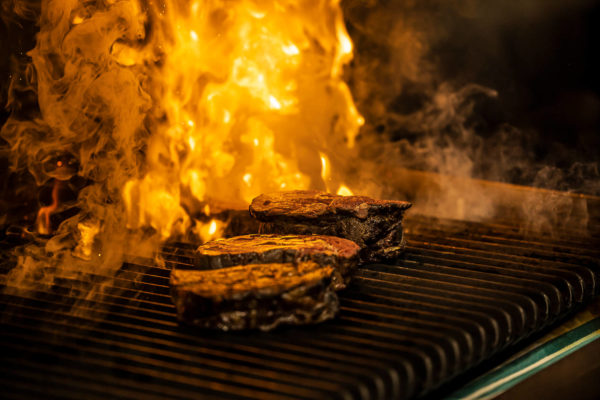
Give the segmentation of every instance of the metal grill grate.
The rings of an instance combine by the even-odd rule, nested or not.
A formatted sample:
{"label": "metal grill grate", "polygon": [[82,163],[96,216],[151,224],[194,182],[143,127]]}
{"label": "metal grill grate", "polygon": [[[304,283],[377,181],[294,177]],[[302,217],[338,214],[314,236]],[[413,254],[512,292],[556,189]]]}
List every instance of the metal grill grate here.
{"label": "metal grill grate", "polygon": [[[472,223],[412,216],[407,221],[408,248],[404,258],[395,265],[364,265],[350,288],[341,293],[341,314],[336,320],[314,326],[277,329],[273,332],[215,333],[177,326],[168,288],[169,269],[156,267],[144,259],[124,264],[101,300],[85,299],[82,292],[70,292],[72,277],[59,278],[51,289],[34,292],[4,292],[0,297],[3,316],[0,332],[0,381],[5,397],[26,398],[52,397],[63,398],[195,398],[302,399],[315,398],[372,399],[409,398],[423,394],[564,316],[599,292],[599,235],[572,231],[565,240],[541,234],[524,237],[511,225]],[[170,263],[189,263],[190,246],[180,245],[163,250]],[[90,279],[103,280],[102,276],[90,275]],[[6,274],[11,266],[5,265],[1,272]],[[71,306],[75,312],[65,313]]]}

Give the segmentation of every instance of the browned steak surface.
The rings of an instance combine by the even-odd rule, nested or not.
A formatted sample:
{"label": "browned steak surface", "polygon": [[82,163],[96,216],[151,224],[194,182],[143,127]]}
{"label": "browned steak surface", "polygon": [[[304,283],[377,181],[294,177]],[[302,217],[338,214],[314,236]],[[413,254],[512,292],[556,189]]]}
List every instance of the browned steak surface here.
{"label": "browned steak surface", "polygon": [[336,237],[317,235],[271,235],[253,234],[212,241],[200,246],[195,253],[194,263],[197,268],[204,269],[215,269],[238,265],[273,263],[283,263],[305,261],[313,261],[321,265],[331,265],[335,270],[334,279],[336,289],[343,288],[358,264],[358,257],[359,247],[352,241]]}
{"label": "browned steak surface", "polygon": [[338,310],[338,299],[333,288],[334,267],[327,265],[320,265],[310,261],[295,263],[257,264],[230,267],[214,270],[173,270],[171,276],[171,294],[177,310],[178,318],[185,323],[210,328],[225,330],[256,329],[269,330],[281,324],[301,324],[316,323],[334,317]]}
{"label": "browned steak surface", "polygon": [[411,207],[411,203],[391,200],[378,200],[363,196],[341,196],[315,191],[287,191],[260,195],[251,202],[250,214],[261,222],[261,233],[280,234],[288,233],[330,235],[348,239],[356,243],[361,247],[360,256],[363,261],[381,261],[395,258],[402,252],[404,245],[402,222],[405,211]]}

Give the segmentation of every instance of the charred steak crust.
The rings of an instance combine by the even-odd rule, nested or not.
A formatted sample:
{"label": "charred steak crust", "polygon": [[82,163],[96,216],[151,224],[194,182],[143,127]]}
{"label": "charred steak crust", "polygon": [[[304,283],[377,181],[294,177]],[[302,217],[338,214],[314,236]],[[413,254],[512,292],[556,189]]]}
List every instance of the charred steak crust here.
{"label": "charred steak crust", "polygon": [[303,324],[320,322],[334,317],[338,311],[339,307],[332,280],[335,270],[332,266],[327,265],[321,266],[311,261],[298,263],[258,264],[231,267],[215,270],[173,270],[171,276],[171,294],[176,307],[179,320],[186,323],[207,328],[226,330],[254,329],[269,330],[281,324]]}
{"label": "charred steak crust", "polygon": [[195,253],[194,266],[201,269],[216,269],[239,265],[273,263],[284,263],[304,261],[313,261],[321,265],[330,265],[335,269],[334,276],[334,285],[337,290],[343,288],[350,278],[358,263],[359,246],[352,241],[337,237],[317,235],[272,235],[253,234],[212,241],[198,247]]}
{"label": "charred steak crust", "polygon": [[272,234],[290,233],[299,234],[312,234],[336,236],[351,240],[359,245],[361,260],[367,262],[387,260],[398,257],[404,248],[404,240],[402,230],[402,221],[405,211],[411,207],[411,203],[391,200],[377,200],[363,196],[341,196],[315,191],[300,191],[278,192],[260,195],[252,201],[249,209],[252,216],[262,222],[260,232]]}

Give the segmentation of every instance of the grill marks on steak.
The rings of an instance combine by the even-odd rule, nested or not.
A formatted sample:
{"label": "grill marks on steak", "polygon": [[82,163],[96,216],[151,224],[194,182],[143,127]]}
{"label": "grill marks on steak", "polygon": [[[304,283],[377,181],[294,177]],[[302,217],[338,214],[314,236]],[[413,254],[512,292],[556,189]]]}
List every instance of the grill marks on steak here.
{"label": "grill marks on steak", "polygon": [[317,235],[270,235],[254,234],[213,241],[200,246],[195,253],[194,264],[197,268],[206,269],[215,269],[238,265],[273,263],[284,263],[304,261],[313,261],[320,265],[331,265],[334,269],[334,286],[336,290],[344,287],[358,263],[359,246],[353,242],[342,238]]}
{"label": "grill marks on steak", "polygon": [[376,200],[361,196],[346,197],[313,191],[294,191],[260,195],[250,205],[250,214],[261,222],[261,234],[243,235],[206,243],[196,250],[192,268],[180,266],[173,269],[171,275],[171,293],[180,320],[193,325],[224,330],[255,329],[269,330],[280,324],[302,324],[320,322],[335,316],[339,308],[338,299],[335,291],[344,288],[358,264],[359,254],[363,261],[378,261],[397,257],[403,248],[402,223],[403,213],[412,205],[406,202]]}
{"label": "grill marks on steak", "polygon": [[351,240],[359,245],[361,259],[366,262],[372,262],[392,259],[398,257],[404,248],[404,240],[402,230],[402,220],[405,212],[412,204],[402,201],[378,200],[363,196],[341,196],[315,191],[303,191],[299,190],[264,194],[254,199],[249,209],[252,216],[262,222],[260,232],[272,234],[312,234],[336,236]]}
{"label": "grill marks on steak", "polygon": [[269,330],[281,324],[299,324],[316,323],[334,317],[339,308],[337,295],[335,293],[333,279],[336,271],[331,265],[319,265],[311,261],[306,262],[259,264],[229,267],[215,270],[173,270],[171,276],[171,293],[180,320],[193,325],[224,330],[256,329]]}

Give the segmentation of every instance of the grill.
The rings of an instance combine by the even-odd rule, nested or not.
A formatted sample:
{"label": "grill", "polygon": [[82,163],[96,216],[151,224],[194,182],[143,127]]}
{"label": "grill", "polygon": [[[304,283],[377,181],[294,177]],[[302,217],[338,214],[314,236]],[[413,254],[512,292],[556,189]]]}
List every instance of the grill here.
{"label": "grill", "polygon": [[[136,259],[125,263],[114,280],[109,280],[102,300],[85,299],[82,293],[71,291],[72,277],[59,278],[51,289],[34,292],[4,292],[0,298],[3,317],[0,332],[0,381],[5,396],[23,398],[57,397],[62,398],[194,398],[303,399],[321,398],[364,399],[412,398],[423,395],[560,320],[598,293],[600,230],[563,230],[561,234],[521,233],[515,222],[478,223],[410,215],[406,222],[408,245],[405,257],[394,265],[363,265],[352,285],[340,295],[341,311],[339,318],[316,326],[285,328],[272,332],[216,333],[178,326],[170,299],[168,283],[169,267],[176,263],[190,263],[191,246],[182,243],[163,248],[167,267],[158,267],[149,260]],[[88,279],[99,281],[106,278],[91,274]],[[7,273],[12,266],[5,263],[1,273]]]}

